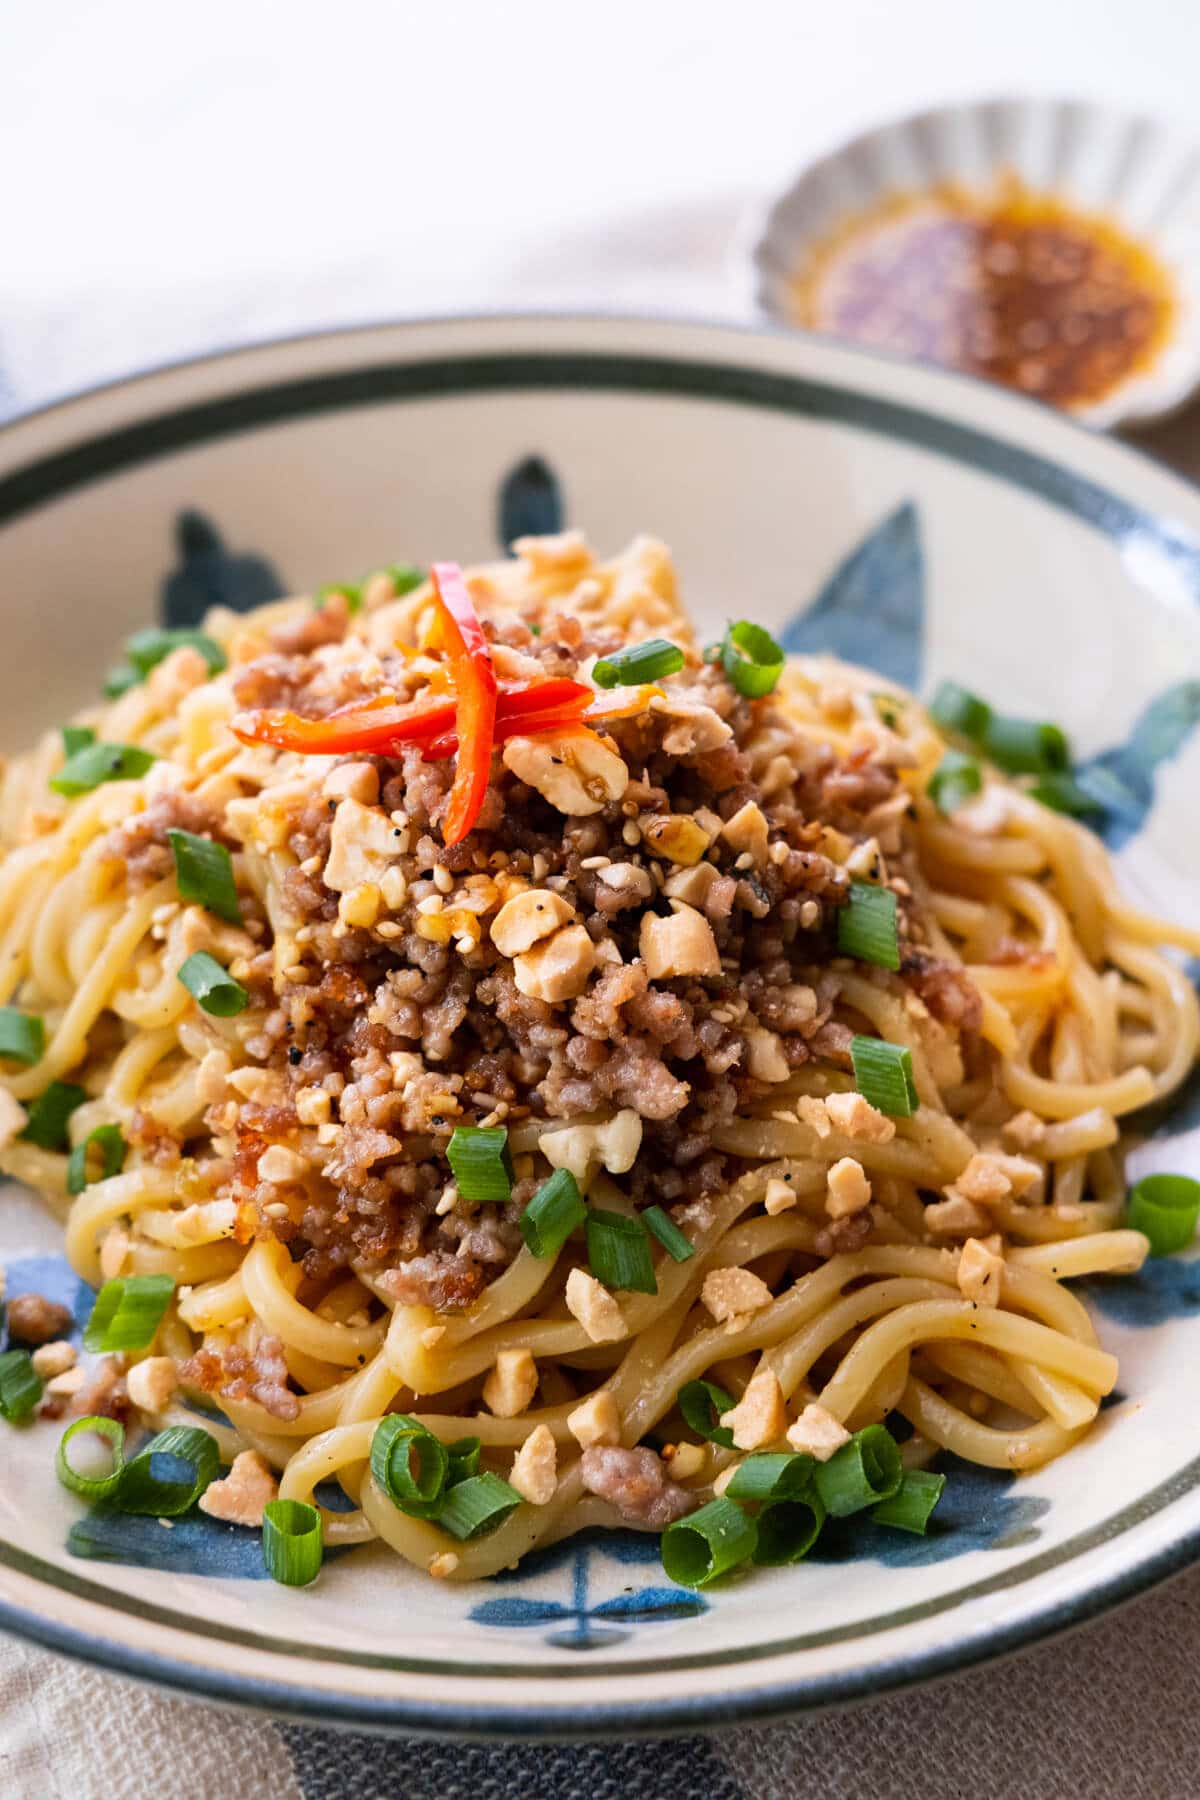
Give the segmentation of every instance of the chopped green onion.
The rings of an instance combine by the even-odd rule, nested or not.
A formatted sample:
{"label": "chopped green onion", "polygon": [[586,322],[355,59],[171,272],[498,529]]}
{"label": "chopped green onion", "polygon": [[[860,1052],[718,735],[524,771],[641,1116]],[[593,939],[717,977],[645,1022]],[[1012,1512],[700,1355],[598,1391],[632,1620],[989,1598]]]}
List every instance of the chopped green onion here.
{"label": "chopped green onion", "polygon": [[982,790],[982,774],[978,763],[973,757],[952,748],[947,750],[929,780],[927,790],[934,804],[946,815],[954,813]]}
{"label": "chopped green onion", "polygon": [[764,1507],[757,1516],[758,1538],[753,1560],[759,1566],[782,1566],[796,1563],[803,1559],[814,1545],[825,1521],[825,1508],[816,1489],[810,1486],[804,1493],[795,1497],[776,1501]]}
{"label": "chopped green onion", "polygon": [[60,729],[65,755],[69,758],[81,750],[96,742],[96,731],[90,727],[67,724]]}
{"label": "chopped green onion", "polygon": [[144,678],[173,651],[182,647],[190,647],[198,651],[204,659],[210,677],[222,671],[228,664],[222,647],[210,636],[198,629],[149,627],[134,634],[126,643],[125,650],[129,662],[140,678]]}
{"label": "chopped green onion", "polygon": [[721,661],[726,677],[739,693],[750,698],[764,697],[774,690],[783,671],[785,660],[785,651],[764,628],[748,620],[741,620],[728,625],[721,644]]}
{"label": "chopped green onion", "polygon": [[699,1378],[684,1384],[677,1396],[677,1404],[689,1428],[703,1438],[725,1448],[733,1448],[732,1428],[720,1425],[720,1417],[730,1411],[734,1404],[732,1396],[716,1384]]}
{"label": "chopped green onion", "polygon": [[805,1453],[760,1452],[746,1457],[737,1467],[725,1491],[732,1499],[758,1501],[800,1498],[811,1481],[816,1459]]}
{"label": "chopped green onion", "polygon": [[25,1350],[10,1350],[0,1354],[0,1415],[11,1423],[28,1417],[41,1398],[43,1389],[42,1381],[33,1367],[30,1353]]}
{"label": "chopped green onion", "polygon": [[474,1539],[497,1528],[521,1503],[521,1495],[503,1479],[488,1471],[464,1478],[447,1491],[436,1522],[460,1542]]}
{"label": "chopped green onion", "polygon": [[32,1142],[44,1149],[54,1151],[66,1148],[68,1120],[75,1109],[87,1099],[85,1091],[77,1085],[54,1081],[29,1106],[26,1124],[20,1135],[24,1140]]}
{"label": "chopped green onion", "polygon": [[84,1348],[95,1353],[117,1353],[147,1349],[153,1341],[175,1289],[174,1279],[164,1273],[114,1278],[106,1282],[100,1290],[83,1335]]}
{"label": "chopped green onion", "polygon": [[362,609],[362,585],[346,582],[329,582],[319,587],[314,598],[318,611],[331,596],[338,595],[346,600],[349,613],[354,614]]}
{"label": "chopped green onion", "polygon": [[900,960],[897,921],[897,899],[894,892],[867,882],[852,880],[848,903],[837,912],[837,946],[841,953],[890,970],[899,970]]}
{"label": "chopped green onion", "polygon": [[177,886],[182,900],[197,904],[231,924],[241,924],[242,916],[236,889],[230,852],[226,847],[206,837],[172,827],[167,834],[174,856]]}
{"label": "chopped green onion", "polygon": [[92,1182],[88,1172],[88,1151],[94,1146],[99,1150],[101,1158],[100,1173],[93,1179],[106,1180],[121,1172],[125,1159],[126,1147],[119,1125],[107,1124],[96,1128],[79,1144],[73,1149],[68,1161],[66,1184],[68,1193],[74,1195],[81,1193]]}
{"label": "chopped green onion", "polygon": [[893,1117],[910,1117],[918,1108],[919,1102],[915,1084],[910,1049],[880,1039],[855,1035],[850,1045],[856,1088],[877,1109]]}
{"label": "chopped green onion", "polygon": [[441,1442],[416,1419],[404,1414],[388,1414],[378,1425],[372,1437],[370,1455],[371,1472],[378,1484],[398,1508],[410,1516],[428,1518],[437,1516],[449,1468],[448,1452]]}
{"label": "chopped green onion", "polygon": [[1102,814],[1106,810],[1102,802],[1084,788],[1068,773],[1052,771],[1042,775],[1030,788],[1031,795],[1047,807],[1074,817],[1083,817],[1093,814]]}
{"label": "chopped green onion", "polygon": [[114,700],[122,696],[140,683],[141,677],[136,669],[131,664],[120,664],[109,670],[102,683],[102,692],[107,699]]}
{"label": "chopped green onion", "polygon": [[30,1065],[38,1063],[44,1051],[45,1037],[44,1021],[40,1015],[32,1014],[10,1006],[0,1007],[0,1057]]}
{"label": "chopped green onion", "polygon": [[695,1253],[694,1245],[660,1206],[654,1205],[643,1210],[640,1215],[643,1224],[666,1250],[675,1262],[680,1263],[690,1259]]}
{"label": "chopped green onion", "polygon": [[481,1460],[481,1440],[477,1437],[464,1437],[445,1446],[448,1459],[446,1482],[448,1488],[456,1485],[461,1481],[478,1474]]}
{"label": "chopped green onion", "polygon": [[568,1169],[555,1169],[553,1174],[533,1196],[520,1219],[520,1229],[525,1242],[535,1257],[544,1259],[556,1256],[571,1233],[586,1219],[587,1211],[575,1177]]}
{"label": "chopped green onion", "polygon": [[414,565],[391,564],[386,565],[382,572],[390,577],[397,597],[401,597],[421,586],[428,577],[427,571]]}
{"label": "chopped green onion", "polygon": [[992,710],[987,703],[955,683],[947,681],[940,685],[929,704],[929,714],[943,732],[957,735],[974,742],[981,742],[992,718]]}
{"label": "chopped green onion", "polygon": [[588,1262],[593,1275],[608,1288],[656,1294],[658,1290],[647,1232],[640,1219],[615,1212],[592,1208],[587,1211],[586,1232]]}
{"label": "chopped green onion", "polygon": [[447,1150],[447,1158],[460,1193],[466,1200],[481,1202],[503,1202],[509,1200],[515,1179],[506,1127],[491,1128],[458,1126],[452,1133]]}
{"label": "chopped green onion", "polygon": [[[105,1416],[88,1416],[72,1423],[60,1438],[56,1458],[56,1468],[59,1482],[73,1493],[90,1501],[109,1497],[117,1490],[124,1467],[123,1451],[125,1438],[124,1428],[119,1422]],[[95,1434],[108,1441],[110,1468],[104,1476],[86,1476],[74,1467],[68,1454],[68,1446],[75,1435],[86,1432]]]}
{"label": "chopped green onion", "polygon": [[946,1476],[922,1470],[913,1469],[904,1471],[900,1486],[894,1494],[873,1508],[872,1517],[876,1523],[924,1535],[931,1515],[939,1501],[946,1484]]}
{"label": "chopped green onion", "polygon": [[900,1488],[903,1472],[899,1451],[894,1440],[882,1426],[874,1425],[860,1430],[827,1461],[817,1465],[814,1475],[816,1490],[827,1512],[839,1517],[848,1516],[893,1496]]}
{"label": "chopped green onion", "polygon": [[1069,765],[1069,750],[1066,738],[1060,728],[1052,724],[993,714],[983,736],[983,748],[994,763],[1006,772],[1040,774],[1065,771]]}
{"label": "chopped green onion", "polygon": [[596,685],[605,689],[655,682],[682,669],[686,660],[682,649],[667,640],[656,638],[628,647],[611,655],[598,659],[593,667],[592,678]]}
{"label": "chopped green onion", "polygon": [[277,1499],[267,1503],[264,1509],[262,1539],[264,1565],[272,1579],[281,1584],[296,1587],[306,1586],[316,1579],[322,1565],[323,1549],[321,1517],[316,1507],[307,1502],[289,1499]]}
{"label": "chopped green onion", "polygon": [[1200,1183],[1188,1176],[1161,1173],[1145,1176],[1131,1190],[1128,1198],[1126,1224],[1148,1237],[1152,1256],[1164,1256],[1186,1248],[1193,1239],[1200,1214]]}
{"label": "chopped green onion", "polygon": [[670,1580],[690,1588],[704,1587],[723,1574],[750,1559],[756,1548],[758,1528],[736,1503],[724,1497],[717,1497],[689,1516],[670,1524],[662,1534],[660,1550],[663,1567]]}
{"label": "chopped green onion", "polygon": [[137,1456],[125,1464],[112,1498],[114,1511],[152,1517],[176,1517],[188,1512],[218,1473],[220,1457],[217,1442],[209,1432],[196,1427],[170,1427],[156,1434]]}
{"label": "chopped green onion", "polygon": [[227,970],[206,951],[197,951],[188,957],[177,972],[178,979],[193,996],[203,1011],[217,1017],[230,1017],[239,1013],[247,1006],[249,997],[247,990],[229,974]]}
{"label": "chopped green onion", "polygon": [[108,743],[97,741],[83,747],[70,756],[58,773],[49,780],[49,787],[66,797],[77,797],[111,781],[133,779],[143,776],[156,760],[152,753],[138,746]]}

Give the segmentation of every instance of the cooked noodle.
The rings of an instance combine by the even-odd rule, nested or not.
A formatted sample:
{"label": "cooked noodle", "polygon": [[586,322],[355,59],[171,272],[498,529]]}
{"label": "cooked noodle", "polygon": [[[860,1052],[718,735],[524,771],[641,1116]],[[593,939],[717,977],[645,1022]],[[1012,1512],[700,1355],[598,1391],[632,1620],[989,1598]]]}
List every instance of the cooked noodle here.
{"label": "cooked noodle", "polygon": [[[45,1016],[45,1053],[4,1080],[24,1106],[59,1079],[87,1090],[69,1123],[72,1144],[115,1122],[131,1147],[123,1170],[67,1197],[66,1154],[37,1148],[9,1122],[0,1163],[63,1214],[70,1264],[91,1284],[116,1274],[167,1273],[179,1284],[157,1341],[183,1380],[152,1424],[189,1419],[188,1398],[214,1394],[232,1428],[215,1427],[225,1458],[250,1447],[279,1471],[282,1496],[311,1501],[322,1482],[339,1481],[355,1510],[322,1512],[327,1544],[382,1539],[405,1560],[458,1580],[485,1576],[585,1526],[650,1522],[619,1493],[589,1491],[571,1415],[597,1389],[612,1395],[624,1447],[689,1439],[675,1400],[684,1383],[706,1375],[737,1394],[761,1368],[775,1374],[791,1420],[811,1402],[851,1430],[898,1413],[912,1424],[904,1460],[918,1466],[941,1448],[987,1466],[1030,1471],[1078,1442],[1118,1374],[1066,1279],[1140,1267],[1147,1240],[1123,1228],[1122,1120],[1177,1086],[1197,1058],[1197,997],[1167,947],[1200,953],[1200,934],[1143,916],[1121,897],[1099,841],[993,773],[979,799],[946,817],[926,791],[946,746],[920,705],[873,675],[820,659],[794,659],[772,698],[740,702],[696,656],[664,551],[644,541],[607,566],[569,538],[524,543],[515,562],[471,573],[480,615],[523,622],[500,632],[499,670],[519,673],[560,641],[541,673],[587,669],[589,647],[663,636],[689,648],[689,669],[665,688],[734,721],[738,782],[720,788],[709,748],[669,754],[641,715],[608,726],[634,785],[591,816],[605,845],[619,841],[650,906],[673,866],[647,849],[663,790],[721,823],[753,793],[783,854],[755,869],[719,837],[707,863],[764,900],[775,933],[794,1016],[769,1024],[782,977],[755,965],[753,1010],[713,1021],[714,991],[738,993],[738,950],[714,979],[663,977],[658,987],[708,1023],[707,1045],[738,1044],[724,1070],[683,1080],[707,1105],[701,1155],[660,1111],[638,1118],[639,1161],[583,1167],[591,1201],[621,1212],[659,1199],[695,1245],[683,1263],[655,1253],[657,1293],[619,1293],[622,1336],[598,1344],[565,1303],[567,1274],[587,1261],[578,1235],[552,1260],[516,1246],[515,1215],[551,1169],[540,1139],[640,1110],[637,1098],[596,1104],[585,1055],[552,1086],[528,1042],[468,1046],[473,1016],[466,1004],[431,1048],[428,1018],[458,966],[485,971],[503,960],[486,935],[503,891],[550,879],[601,942],[629,922],[584,900],[587,833],[554,879],[539,873],[530,822],[565,844],[569,817],[537,802],[510,823],[508,776],[496,759],[489,831],[421,871],[421,836],[436,841],[448,770],[372,756],[387,801],[353,803],[392,813],[400,882],[323,888],[335,758],[238,742],[228,724],[257,695],[319,713],[391,688],[446,690],[435,657],[422,652],[429,587],[396,599],[389,577],[375,577],[355,618],[300,600],[206,623],[230,664],[213,679],[187,646],[85,722],[104,742],[145,747],[157,759],[145,774],[64,799],[47,786],[64,756],[57,732],[6,769],[0,794],[0,1000]],[[537,1425],[548,1426],[558,1453],[552,1498],[518,1506],[492,1534],[461,1543],[396,1507],[367,1469],[376,1423],[400,1409],[447,1442],[474,1433],[500,1476]],[[843,1026],[909,1049],[920,1107],[890,1131],[842,1127],[818,1103],[854,1091]],[[827,933],[847,868],[893,886],[915,962],[895,972],[838,957]],[[447,1130],[506,1118],[519,1187],[493,1232],[448,1186]],[[161,822],[189,824],[183,796],[232,849],[243,924],[181,904]],[[249,989],[250,1005],[232,1018],[206,1015],[176,975],[193,952],[207,950]],[[504,1350],[532,1353],[541,1388],[514,1417],[488,1409],[481,1390]],[[759,1273],[771,1294],[747,1315],[718,1320],[701,1299],[708,1276],[732,1268]],[[964,1241],[985,1241],[1004,1259],[999,1304],[976,1303],[958,1283]],[[310,1069],[299,1060],[340,968],[362,981]],[[430,946],[417,1024],[378,994],[421,944]],[[393,1091],[449,1069],[445,1113],[403,1122]],[[830,1205],[830,1171],[848,1158],[870,1183],[870,1206],[839,1215]],[[678,1485],[702,1498],[741,1452],[706,1444]],[[811,859],[812,898],[770,884],[790,853]],[[345,1171],[349,1130],[379,1136],[377,1161]],[[839,820],[804,810],[814,790],[833,796]],[[408,1263],[431,1273],[425,1290],[391,1278]],[[373,1033],[336,1048],[365,1006]],[[274,1143],[292,1152],[264,1178],[257,1164]],[[487,1049],[489,1079],[472,1086],[470,1057]],[[795,1203],[764,1210],[785,1181]],[[767,1073],[747,1076],[753,1041]],[[415,917],[448,925],[413,937]]]}

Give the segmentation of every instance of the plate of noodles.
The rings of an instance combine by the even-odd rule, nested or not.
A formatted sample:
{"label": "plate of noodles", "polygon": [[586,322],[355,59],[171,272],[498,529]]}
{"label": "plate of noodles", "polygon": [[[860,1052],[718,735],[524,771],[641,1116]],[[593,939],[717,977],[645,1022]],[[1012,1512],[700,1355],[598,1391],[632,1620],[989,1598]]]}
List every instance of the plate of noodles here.
{"label": "plate of noodles", "polygon": [[0,433],[0,565],[8,598],[0,832],[0,1254],[0,1626],[65,1653],[194,1694],[332,1722],[470,1734],[687,1728],[847,1700],[974,1662],[1080,1620],[1193,1560],[1200,1542],[1200,1427],[1189,1386],[1200,1343],[1196,781],[1200,771],[1200,501],[1176,477],[1034,405],[972,382],[805,339],[657,321],[468,319],[320,336],[177,367],[51,408]]}

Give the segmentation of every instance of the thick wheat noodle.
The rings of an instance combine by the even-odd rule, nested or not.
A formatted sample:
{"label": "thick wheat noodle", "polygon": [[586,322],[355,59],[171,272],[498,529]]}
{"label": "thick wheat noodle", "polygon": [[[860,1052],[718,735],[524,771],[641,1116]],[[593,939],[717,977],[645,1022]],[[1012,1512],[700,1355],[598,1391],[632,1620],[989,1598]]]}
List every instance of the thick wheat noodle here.
{"label": "thick wheat noodle", "polygon": [[[1195,1062],[1200,1036],[1194,989],[1162,945],[1200,954],[1200,931],[1151,919],[1119,897],[1105,850],[1082,828],[1008,785],[1002,826],[942,816],[925,789],[945,747],[918,706],[903,695],[902,801],[912,809],[902,867],[930,956],[963,966],[981,1006],[979,1038],[939,1025],[902,976],[836,961],[835,1020],[908,1049],[921,1106],[883,1143],[835,1129],[821,1137],[796,1106],[853,1090],[846,1058],[811,1056],[712,1131],[711,1148],[746,1169],[686,1217],[695,1255],[681,1264],[656,1255],[657,1294],[619,1294],[625,1336],[598,1346],[566,1306],[566,1278],[583,1253],[574,1241],[555,1260],[521,1250],[460,1313],[396,1303],[384,1269],[359,1263],[314,1286],[273,1235],[245,1243],[244,1216],[211,1200],[191,1161],[211,1139],[206,1058],[256,1070],[261,1011],[221,1020],[198,1011],[176,972],[197,941],[228,962],[270,950],[279,989],[305,950],[287,895],[297,858],[289,844],[244,841],[233,862],[239,888],[262,904],[266,937],[180,913],[174,876],[131,892],[110,852],[110,834],[174,782],[216,808],[262,789],[277,807],[310,800],[319,784],[301,758],[238,747],[225,727],[234,704],[227,675],[185,692],[156,677],[87,719],[105,741],[147,746],[161,759],[149,777],[104,785],[65,805],[47,787],[63,755],[55,735],[0,777],[0,1003],[17,1002],[45,1017],[45,1054],[4,1078],[10,1095],[28,1103],[56,1079],[81,1082],[88,1097],[71,1118],[73,1142],[112,1122],[134,1143],[142,1116],[188,1147],[180,1165],[134,1147],[122,1172],[67,1196],[66,1156],[14,1137],[0,1161],[66,1215],[66,1252],[79,1275],[97,1284],[114,1247],[125,1272],[169,1274],[179,1286],[158,1346],[180,1364],[196,1349],[277,1339],[292,1380],[295,1418],[222,1393],[228,1424],[212,1423],[223,1458],[253,1447],[282,1472],[282,1494],[310,1500],[323,1480],[339,1480],[354,1510],[321,1515],[330,1545],[377,1539],[423,1568],[452,1548],[456,1581],[489,1574],[588,1525],[622,1523],[611,1502],[586,1491],[570,1416],[591,1391],[608,1388],[627,1448],[657,1429],[681,1431],[676,1397],[686,1381],[707,1376],[738,1392],[756,1368],[774,1370],[794,1411],[816,1381],[820,1405],[853,1427],[900,1411],[918,1431],[905,1460],[920,1464],[936,1445],[993,1468],[1032,1469],[1078,1441],[1117,1373],[1065,1279],[1139,1268],[1147,1240],[1119,1226],[1124,1188],[1118,1119],[1177,1088]],[[369,1475],[370,1441],[381,1417],[411,1411],[441,1439],[479,1436],[488,1467],[502,1474],[535,1426],[548,1426],[559,1456],[557,1488],[547,1506],[520,1505],[489,1537],[455,1546],[435,1524],[403,1515]],[[973,1305],[960,1293],[958,1250],[932,1244],[925,1206],[951,1192],[980,1152],[1013,1151],[999,1125],[1024,1109],[1041,1123],[1021,1154],[1037,1162],[1038,1183],[985,1201],[1004,1261],[998,1306]],[[748,761],[761,779],[798,744],[852,757],[880,679],[821,659],[791,663]],[[571,599],[589,618],[694,641],[666,583],[634,554],[593,571],[599,598],[588,602],[578,574],[517,559],[488,576],[526,610]],[[529,1350],[541,1366],[542,1393],[517,1417],[497,1417],[481,1402],[482,1383],[503,1350]],[[846,1251],[827,1209],[829,1169],[851,1157],[873,1186],[868,1242]],[[758,1271],[773,1292],[769,1302],[725,1324],[705,1306],[707,1278],[730,1268]],[[413,644],[426,591],[360,615],[365,645]],[[541,1137],[564,1122],[535,1112],[511,1123],[510,1151],[546,1171]],[[301,601],[211,627],[226,645],[307,613]],[[624,1176],[601,1175],[592,1202],[630,1212]],[[691,1488],[701,1496],[737,1453],[712,1449]],[[773,1217],[760,1211],[770,1181],[786,1180],[795,1202]],[[840,686],[852,695],[851,712],[834,716],[821,696]],[[435,1139],[411,1135],[410,1158],[439,1154]],[[187,1422],[196,1416],[176,1400],[154,1422]],[[1003,1429],[987,1416],[997,1406],[1023,1420]],[[598,1110],[570,1120],[580,1131],[611,1116]]]}

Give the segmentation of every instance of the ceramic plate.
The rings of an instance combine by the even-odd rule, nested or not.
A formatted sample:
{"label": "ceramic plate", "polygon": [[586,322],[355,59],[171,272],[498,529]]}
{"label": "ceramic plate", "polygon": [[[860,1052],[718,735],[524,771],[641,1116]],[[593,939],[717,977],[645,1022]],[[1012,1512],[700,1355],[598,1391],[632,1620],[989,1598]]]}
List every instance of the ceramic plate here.
{"label": "ceramic plate", "polygon": [[[641,528],[663,536],[677,551],[685,593],[708,627],[732,609],[761,619],[796,649],[835,649],[923,691],[946,675],[1070,729],[1080,756],[1115,766],[1131,799],[1110,834],[1129,891],[1198,923],[1200,858],[1193,806],[1200,755],[1200,498],[1168,473],[1042,409],[981,385],[804,339],[673,324],[536,318],[420,324],[307,339],[179,367],[46,411],[0,433],[0,566],[7,640],[0,670],[3,734],[12,746],[88,699],[124,634],[150,617],[193,622],[214,602],[242,607],[389,559],[485,558],[516,533],[578,522],[608,552]],[[926,1540],[858,1531],[852,1547],[831,1535],[810,1561],[698,1596],[669,1584],[651,1542],[626,1534],[560,1546],[477,1589],[441,1588],[370,1546],[330,1559],[315,1591],[291,1592],[262,1579],[257,1535],[209,1520],[124,1522],[119,1538],[88,1520],[52,1476],[54,1426],[3,1431],[0,1467],[0,1625],[57,1650],[188,1692],[318,1720],[443,1732],[571,1733],[692,1727],[846,1700],[970,1663],[1081,1619],[1191,1560],[1200,1546],[1200,1422],[1191,1373],[1200,1363],[1200,1266],[1175,1258],[1088,1289],[1104,1342],[1121,1356],[1121,1384],[1088,1440],[1063,1461],[1024,1479],[953,1465],[937,1526]],[[90,1304],[58,1255],[57,1228],[12,1190],[0,1206],[0,1253],[13,1292],[27,1287]],[[1200,1170],[1200,1088],[1153,1121],[1134,1166]]]}

